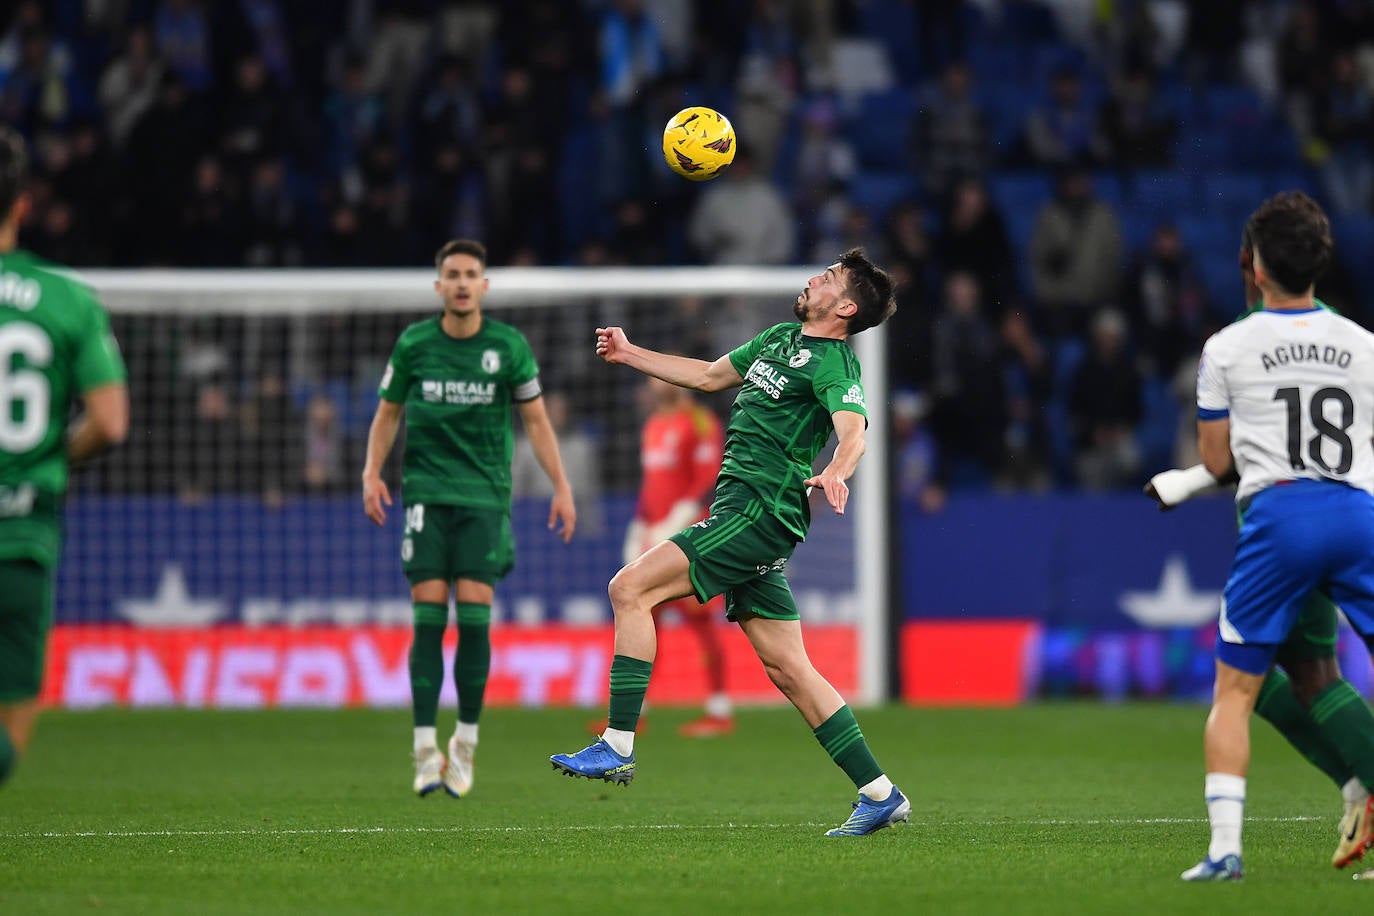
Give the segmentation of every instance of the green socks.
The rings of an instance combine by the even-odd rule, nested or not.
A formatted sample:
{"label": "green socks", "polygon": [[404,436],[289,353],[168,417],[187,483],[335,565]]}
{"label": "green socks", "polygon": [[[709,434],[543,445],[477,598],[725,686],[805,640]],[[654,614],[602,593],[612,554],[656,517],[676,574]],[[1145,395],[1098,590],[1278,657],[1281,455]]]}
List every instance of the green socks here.
{"label": "green socks", "polygon": [[652,662],[621,655],[614,655],[610,671],[608,728],[632,733],[636,729],[652,669]]}
{"label": "green socks", "polygon": [[17,754],[5,727],[0,727],[0,786],[4,783],[13,770],[16,762]]}
{"label": "green socks", "polygon": [[844,705],[820,725],[813,730],[814,735],[832,759],[853,782],[856,788],[862,788],[884,774],[868,746],[850,707]]}
{"label": "green socks", "polygon": [[413,639],[409,657],[409,668],[412,692],[413,724],[417,727],[435,727],[439,698],[444,672],[442,642],[448,615],[448,607],[436,603],[416,602],[414,606],[414,620]]}
{"label": "green socks", "polygon": [[459,637],[454,667],[454,681],[458,697],[458,721],[462,723],[477,724],[482,710],[491,661],[490,628],[491,606],[461,602],[456,605]]}
{"label": "green socks", "polygon": [[1296,750],[1341,787],[1352,774],[1341,753],[1326,736],[1327,733],[1301,705],[1292,691],[1290,680],[1284,672],[1273,668],[1262,684],[1256,703],[1255,712],[1273,725]]}
{"label": "green socks", "polygon": [[1318,694],[1311,704],[1309,714],[1330,746],[1334,747],[1353,773],[1367,788],[1374,787],[1374,715],[1360,694],[1346,680],[1339,680]]}

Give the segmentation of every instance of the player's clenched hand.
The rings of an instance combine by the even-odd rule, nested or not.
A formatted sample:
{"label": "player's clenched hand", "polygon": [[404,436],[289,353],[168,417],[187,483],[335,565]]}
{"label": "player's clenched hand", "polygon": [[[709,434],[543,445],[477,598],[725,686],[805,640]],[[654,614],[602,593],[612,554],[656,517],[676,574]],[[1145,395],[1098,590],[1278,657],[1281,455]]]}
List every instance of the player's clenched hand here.
{"label": "player's clenched hand", "polygon": [[821,474],[804,480],[804,484],[809,488],[820,487],[823,491],[826,499],[837,515],[843,515],[849,494],[849,489],[845,481],[838,477]]}
{"label": "player's clenched hand", "polygon": [[576,522],[576,511],[571,489],[565,487],[556,491],[551,501],[547,526],[548,530],[554,530],[556,522],[561,521],[562,527],[559,533],[564,543],[569,542],[574,533]]}
{"label": "player's clenched hand", "polygon": [[624,355],[629,346],[628,340],[622,328],[618,327],[597,328],[596,354],[609,363],[615,364],[624,362]]}
{"label": "player's clenched hand", "polygon": [[363,502],[366,515],[377,525],[381,526],[385,523],[386,513],[383,507],[392,505],[392,500],[385,482],[379,477],[365,479],[363,483]]}

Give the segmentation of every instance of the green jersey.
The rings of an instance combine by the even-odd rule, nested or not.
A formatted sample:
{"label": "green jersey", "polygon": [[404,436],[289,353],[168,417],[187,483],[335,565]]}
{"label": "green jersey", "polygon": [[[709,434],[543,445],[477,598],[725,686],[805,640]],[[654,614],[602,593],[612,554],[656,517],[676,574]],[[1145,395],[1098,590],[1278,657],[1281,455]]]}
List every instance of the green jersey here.
{"label": "green jersey", "polygon": [[811,516],[804,481],[813,474],[813,463],[833,432],[832,412],[846,410],[867,417],[858,359],[844,341],[804,335],[798,322],[778,324],[729,353],[730,362],[745,380],[733,404],[727,433],[720,482],[735,481],[752,491],[778,520],[799,538],[804,540]]}
{"label": "green jersey", "polygon": [[405,404],[406,442],[402,470],[402,492],[405,503],[452,505],[509,512],[511,499],[511,466],[513,443],[511,404],[530,401],[541,395],[537,364],[526,338],[512,326],[484,317],[477,334],[461,340],[446,334],[437,317],[412,324],[399,337],[378,390],[381,399]]}
{"label": "green jersey", "polygon": [[125,367],[110,329],[109,318],[89,287],[69,273],[19,249],[0,256],[0,559],[28,558],[50,566],[58,558],[57,511],[67,487],[69,470],[65,436],[73,400],[91,389],[126,380]]}

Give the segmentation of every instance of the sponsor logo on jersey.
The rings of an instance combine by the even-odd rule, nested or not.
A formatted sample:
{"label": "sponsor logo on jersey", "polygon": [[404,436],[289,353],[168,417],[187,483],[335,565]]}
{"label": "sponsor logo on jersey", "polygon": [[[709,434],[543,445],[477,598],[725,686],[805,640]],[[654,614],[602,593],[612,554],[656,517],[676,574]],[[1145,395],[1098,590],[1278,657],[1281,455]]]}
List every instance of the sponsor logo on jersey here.
{"label": "sponsor logo on jersey", "polygon": [[489,405],[495,403],[496,382],[478,382],[455,380],[447,381],[421,381],[421,397],[427,403],[444,403],[452,405]]}
{"label": "sponsor logo on jersey", "polygon": [[42,297],[41,285],[34,279],[10,272],[0,272],[0,303],[12,306],[23,311],[29,311],[36,307]]}
{"label": "sponsor logo on jersey", "polygon": [[811,352],[808,348],[803,348],[790,358],[788,363],[791,368],[799,368],[805,365],[811,358]]}
{"label": "sponsor logo on jersey", "polygon": [[501,361],[499,353],[491,348],[483,352],[481,359],[481,365],[483,370],[488,374],[494,374],[500,370],[501,365]]}
{"label": "sponsor logo on jersey", "polygon": [[864,395],[861,386],[856,384],[851,386],[842,397],[842,402],[848,404],[854,404],[862,408],[866,409]]}
{"label": "sponsor logo on jersey", "polygon": [[756,566],[756,570],[759,575],[764,575],[771,571],[782,571],[787,566],[787,558],[781,557],[768,564],[760,564]]}
{"label": "sponsor logo on jersey", "polygon": [[775,400],[779,399],[788,382],[788,377],[782,374],[778,370],[761,359],[756,359],[749,369],[746,375],[746,380],[762,389]]}

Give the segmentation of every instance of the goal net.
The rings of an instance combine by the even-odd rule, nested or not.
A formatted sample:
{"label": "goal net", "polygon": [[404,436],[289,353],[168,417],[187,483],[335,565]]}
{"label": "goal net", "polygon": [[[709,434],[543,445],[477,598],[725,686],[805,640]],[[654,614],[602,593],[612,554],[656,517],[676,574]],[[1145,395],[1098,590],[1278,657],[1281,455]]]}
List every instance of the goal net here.
{"label": "goal net", "polygon": [[[129,369],[133,419],[128,445],[73,479],[45,696],[62,705],[405,705],[409,696],[406,662],[411,609],[400,563],[399,440],[384,474],[398,500],[379,529],[361,511],[359,476],[379,378],[397,336],[408,323],[437,312],[432,272],[417,271],[86,271],[109,310]],[[628,368],[603,365],[594,355],[594,328],[615,323],[642,344],[711,360],[790,314],[789,303],[810,275],[806,269],[493,269],[485,310],[521,329],[532,343],[579,509],[577,536],[566,546],[546,528],[549,486],[518,435],[513,516],[518,565],[497,590],[489,699],[494,703],[595,705],[603,702],[611,649],[611,615],[605,585],[619,567],[622,538],[637,495],[644,378]],[[813,527],[788,567],[816,662],[850,698],[871,703],[885,697],[887,677],[887,539],[885,410],[874,409],[867,453],[844,518],[813,502]],[[651,702],[697,703],[706,693],[698,649],[689,630],[664,619]],[[778,699],[741,636],[723,623],[731,693],[744,704]],[[870,405],[885,405],[882,328],[855,337]],[[732,392],[702,400],[725,418]]]}

